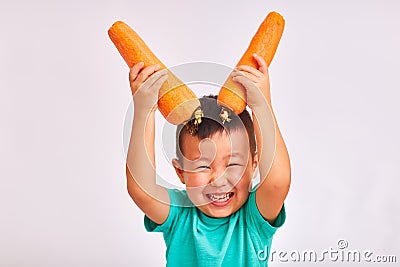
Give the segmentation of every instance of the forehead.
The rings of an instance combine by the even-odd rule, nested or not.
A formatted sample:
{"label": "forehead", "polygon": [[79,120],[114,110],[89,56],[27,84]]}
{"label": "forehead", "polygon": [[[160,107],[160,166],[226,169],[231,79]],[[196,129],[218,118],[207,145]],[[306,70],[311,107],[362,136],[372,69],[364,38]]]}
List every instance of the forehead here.
{"label": "forehead", "polygon": [[197,136],[193,136],[188,134],[185,134],[182,139],[182,145],[180,149],[185,158],[191,160],[195,160],[204,157],[210,158],[219,157],[247,157],[250,151],[249,145],[249,141],[248,136],[246,131],[241,129],[237,129],[230,132],[226,131],[218,132],[209,137],[210,138],[201,139]]}

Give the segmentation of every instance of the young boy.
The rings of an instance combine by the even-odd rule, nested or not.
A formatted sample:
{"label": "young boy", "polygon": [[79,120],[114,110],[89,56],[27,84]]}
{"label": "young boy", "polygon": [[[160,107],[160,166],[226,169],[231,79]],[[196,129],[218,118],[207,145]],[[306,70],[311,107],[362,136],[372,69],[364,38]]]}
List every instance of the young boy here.
{"label": "young boy", "polygon": [[[193,121],[177,126],[177,157],[172,163],[179,178],[186,186],[186,190],[168,189],[156,184],[154,145],[154,114],[157,108],[158,92],[162,84],[167,78],[167,72],[154,65],[143,68],[143,63],[136,64],[130,71],[129,79],[134,101],[134,116],[126,169],[128,192],[139,208],[145,213],[144,222],[147,231],[162,232],[167,248],[166,254],[167,266],[267,266],[273,234],[285,221],[284,201],[289,190],[291,175],[289,156],[272,110],[267,65],[261,57],[254,55],[254,59],[258,62],[258,69],[243,65],[236,67],[232,74],[233,80],[245,88],[247,96],[247,104],[253,112],[254,125],[247,109],[237,116],[230,110],[217,104],[216,96],[203,97],[199,100],[205,116],[194,131]],[[257,167],[260,172],[260,183],[252,191],[252,180],[256,175]]]}

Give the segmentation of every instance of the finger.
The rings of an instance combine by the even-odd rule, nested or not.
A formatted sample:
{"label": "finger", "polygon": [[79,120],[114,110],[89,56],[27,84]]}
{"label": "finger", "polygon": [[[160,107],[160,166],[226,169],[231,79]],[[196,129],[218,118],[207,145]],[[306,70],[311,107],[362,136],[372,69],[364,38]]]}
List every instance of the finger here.
{"label": "finger", "polygon": [[268,72],[268,66],[263,57],[260,56],[256,54],[253,54],[253,56],[256,60],[258,64],[259,68],[258,68],[263,74],[267,74]]}
{"label": "finger", "polygon": [[156,107],[159,97],[161,97],[163,96],[160,96],[159,91],[163,83],[168,79],[168,75],[166,74],[159,75],[158,73],[158,75],[154,75],[152,78],[156,77],[155,81],[153,82],[147,90],[149,90],[149,91],[152,95],[157,96],[157,97],[154,104]]}
{"label": "finger", "polygon": [[158,71],[154,73],[147,79],[143,85],[144,87],[149,88],[154,87],[155,82],[161,78],[165,79],[168,78],[168,74],[167,69],[163,69],[163,70]]}
{"label": "finger", "polygon": [[135,80],[138,75],[138,74],[142,68],[143,68],[144,64],[143,62],[140,62],[136,64],[130,69],[129,76],[129,81],[132,82]]}
{"label": "finger", "polygon": [[239,75],[234,77],[233,76],[233,81],[237,82],[243,85],[246,89],[250,89],[251,90],[255,88],[257,88],[256,85],[256,84],[246,77]]}
{"label": "finger", "polygon": [[145,81],[148,77],[160,68],[161,67],[157,64],[152,65],[148,66],[141,71],[136,79],[137,81],[137,82],[141,83]]}
{"label": "finger", "polygon": [[260,71],[250,66],[246,65],[240,65],[235,68],[236,70],[245,71],[250,73],[260,78],[263,76],[263,73]]}
{"label": "finger", "polygon": [[158,91],[161,87],[164,82],[168,79],[168,75],[164,75],[160,76],[152,85],[151,88],[152,88]]}
{"label": "finger", "polygon": [[231,74],[232,78],[238,76],[244,76],[251,80],[252,82],[257,83],[260,78],[261,77],[256,76],[251,73],[242,71],[233,71]]}

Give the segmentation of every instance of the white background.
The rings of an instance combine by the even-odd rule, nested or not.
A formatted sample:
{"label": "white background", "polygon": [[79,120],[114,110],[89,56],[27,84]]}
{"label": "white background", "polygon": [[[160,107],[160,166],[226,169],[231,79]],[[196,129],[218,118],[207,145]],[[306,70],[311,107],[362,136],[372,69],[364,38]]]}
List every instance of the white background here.
{"label": "white background", "polygon": [[[286,202],[287,221],[274,238],[272,250],[313,250],[320,252],[331,247],[336,249],[338,239],[347,239],[350,249],[363,251],[369,249],[376,254],[400,256],[400,236],[396,226],[400,225],[399,166],[400,161],[399,90],[400,4],[396,1],[202,1],[43,1],[0,1],[0,8],[0,229],[0,266],[165,266],[165,246],[161,234],[147,233],[143,225],[143,215],[127,194],[123,141],[124,124],[131,97],[128,82],[128,69],[108,37],[107,30],[115,20],[123,20],[133,27],[166,65],[171,66],[197,61],[207,61],[233,67],[242,55],[262,20],[273,9],[286,18],[286,27],[277,52],[270,68],[272,103],[291,158],[292,170],[292,186]],[[178,182],[169,164],[163,164],[162,149],[157,147],[158,171]],[[299,263],[282,263],[274,261],[271,266],[304,266]],[[158,126],[164,123],[158,112]],[[339,266],[351,266],[351,263],[335,263]],[[201,87],[193,87],[201,95]],[[157,126],[158,136],[162,129]]]}

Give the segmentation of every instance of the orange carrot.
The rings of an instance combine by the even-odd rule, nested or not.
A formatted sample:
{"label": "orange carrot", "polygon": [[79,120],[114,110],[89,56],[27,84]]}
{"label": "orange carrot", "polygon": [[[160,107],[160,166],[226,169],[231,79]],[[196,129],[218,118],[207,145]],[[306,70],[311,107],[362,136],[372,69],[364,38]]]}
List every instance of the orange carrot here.
{"label": "orange carrot", "polygon": [[[200,102],[194,93],[179,79],[170,71],[168,69],[168,79],[165,81],[160,89],[159,94],[158,107],[163,116],[171,123],[176,125],[182,123],[191,118],[193,113],[200,106]],[[144,67],[155,64],[159,64],[162,69],[167,67],[156,57],[145,43],[134,30],[131,29],[128,25],[121,21],[117,21],[109,28],[108,33],[110,38],[129,67],[132,68],[137,62],[144,62]]]}
{"label": "orange carrot", "polygon": [[[270,12],[259,27],[250,44],[242,57],[239,61],[236,66],[243,65],[248,65],[258,69],[258,64],[252,55],[255,53],[264,58],[268,66],[269,66],[274,56],[284,29],[285,23],[284,19],[278,12]],[[220,90],[218,97],[218,101],[232,109],[236,114],[240,114],[246,107],[246,93],[243,87],[232,80],[230,76],[225,82]]]}

